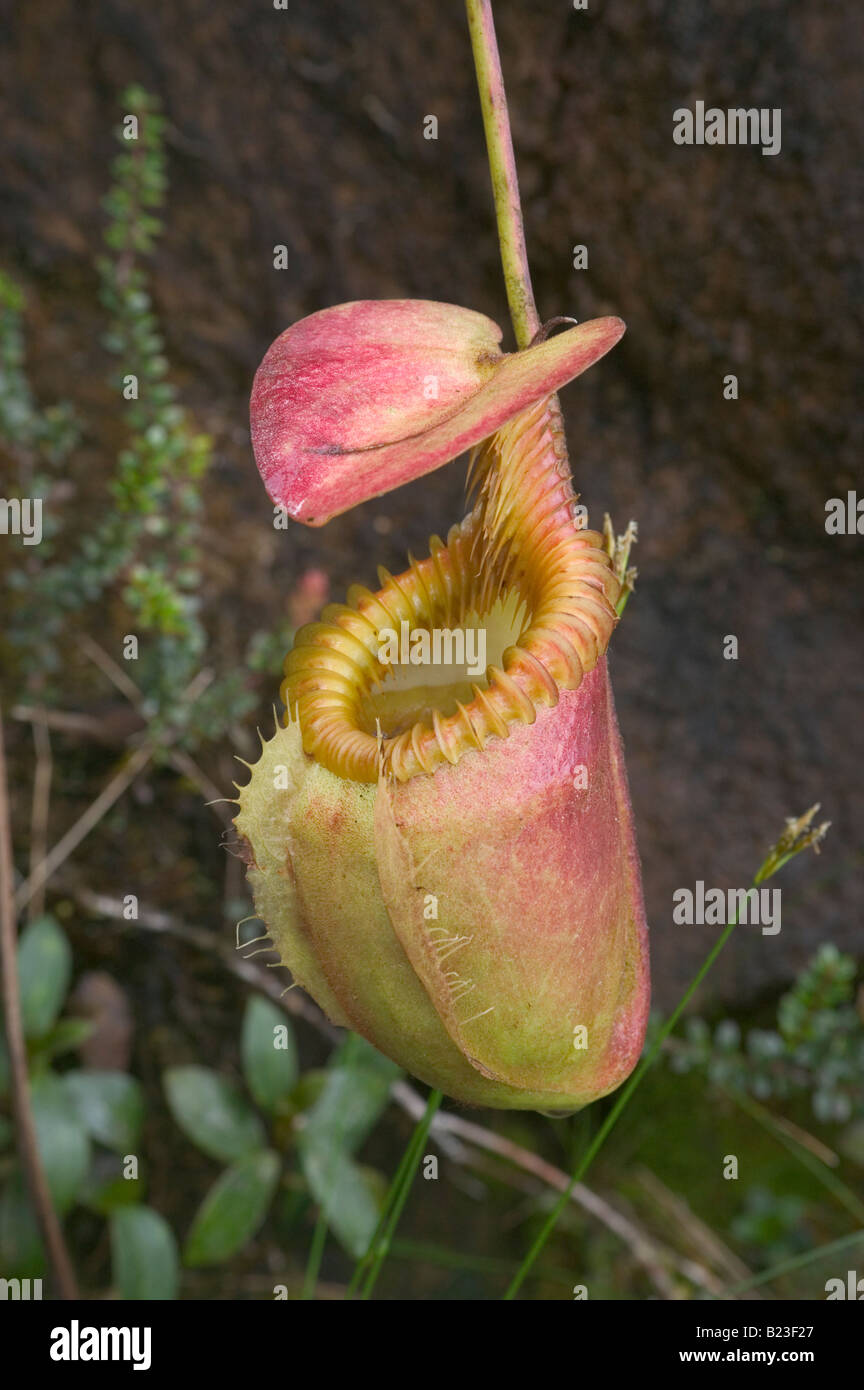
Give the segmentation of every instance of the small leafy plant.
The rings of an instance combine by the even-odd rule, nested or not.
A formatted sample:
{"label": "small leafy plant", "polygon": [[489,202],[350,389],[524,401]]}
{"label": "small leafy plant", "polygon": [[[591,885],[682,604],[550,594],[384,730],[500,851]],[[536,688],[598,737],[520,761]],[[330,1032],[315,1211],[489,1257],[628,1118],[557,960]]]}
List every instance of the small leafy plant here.
{"label": "small leafy plant", "polygon": [[725,1019],[712,1029],[702,1017],[688,1021],[684,1037],[670,1054],[670,1065],[676,1072],[700,1071],[713,1083],[749,1093],[759,1101],[809,1094],[815,1117],[823,1123],[843,1122],[864,1117],[864,1091],[860,1082],[864,1072],[864,1020],[855,1002],[856,961],[829,943],[822,946],[778,1004],[776,1029],[750,1029],[744,1036],[735,1020]]}
{"label": "small leafy plant", "polygon": [[[273,1211],[283,1224],[295,1224],[317,1205],[346,1253],[355,1260],[366,1252],[379,1220],[386,1185],[381,1173],[355,1159],[386,1107],[398,1069],[354,1034],[336,1048],[326,1069],[300,1070],[294,1037],[288,1017],[262,996],[251,996],[245,1008],[240,1043],[244,1087],[203,1065],[167,1068],[162,1079],[169,1110],[186,1137],[204,1154],[226,1165],[193,1216],[181,1251],[168,1221],[146,1202],[147,1166],[140,1151],[145,1105],[141,1083],[125,1072],[68,1066],[69,1057],[91,1036],[92,1021],[64,1013],[72,972],[71,948],[55,918],[43,915],[21,933],[18,951],[19,986],[28,1057],[29,1083],[40,1155],[54,1207],[65,1222],[79,1209],[109,1223],[112,1289],[122,1298],[171,1300],[177,1296],[183,1269],[225,1264],[246,1246]],[[45,1254],[19,1160],[13,1154],[6,1046],[0,1041],[0,1264],[7,1278],[39,1278],[45,1271]]]}
{"label": "small leafy plant", "polygon": [[166,197],[165,120],[155,96],[135,85],[122,93],[123,120],[116,133],[122,147],[112,164],[112,182],[103,204],[107,217],[103,252],[97,259],[100,301],[107,320],[101,343],[115,364],[109,378],[126,439],[118,452],[103,508],[95,520],[77,515],[76,497],[82,485],[74,464],[83,429],[71,404],[40,406],[28,378],[23,327],[24,295],[10,278],[0,272],[0,440],[16,468],[6,496],[41,499],[44,536],[8,576],[13,597],[8,634],[12,671],[48,705],[69,701],[64,659],[70,631],[91,616],[96,627],[96,605],[113,600],[121,612],[122,632],[137,638],[134,678],[151,737],[192,750],[205,740],[216,739],[255,706],[254,675],[276,667],[294,626],[288,617],[273,634],[252,633],[244,659],[210,675],[189,703],[182,698],[200,671],[211,644],[201,599],[206,549],[202,483],[212,460],[212,442],[179,402],[150,283],[150,267],[163,226],[159,216]]}
{"label": "small leafy plant", "polygon": [[198,1208],[185,1243],[183,1257],[188,1266],[216,1265],[233,1257],[260,1228],[281,1188],[285,1213],[292,1205],[305,1210],[315,1201],[324,1213],[328,1225],[348,1253],[357,1259],[366,1251],[379,1218],[385,1182],[379,1173],[354,1159],[387,1105],[392,1083],[400,1073],[396,1067],[354,1034],[335,1050],[328,1068],[300,1074],[293,1035],[286,1015],[264,998],[252,997],[247,1004],[242,1027],[241,1052],[245,1088],[241,1088],[208,1067],[195,1065],[172,1068],[163,1073],[164,1089],[171,1112],[187,1138],[205,1154],[227,1165]]}
{"label": "small leafy plant", "polygon": [[[145,1107],[142,1088],[136,1078],[122,1071],[64,1067],[70,1055],[87,1039],[93,1026],[89,1020],[63,1014],[71,977],[71,951],[67,937],[53,916],[43,916],[30,923],[20,936],[17,957],[20,996],[29,1067],[29,1084],[39,1152],[52,1201],[62,1219],[79,1207],[108,1222],[110,1233],[112,1286],[124,1298],[174,1299],[178,1287],[179,1263],[175,1239],[166,1220],[146,1202],[146,1176],[139,1149]],[[29,1200],[20,1163],[11,1150],[12,1129],[8,1112],[9,1074],[5,1045],[0,1040],[0,1260],[5,1278],[40,1278],[45,1271],[45,1256],[36,1218]]]}

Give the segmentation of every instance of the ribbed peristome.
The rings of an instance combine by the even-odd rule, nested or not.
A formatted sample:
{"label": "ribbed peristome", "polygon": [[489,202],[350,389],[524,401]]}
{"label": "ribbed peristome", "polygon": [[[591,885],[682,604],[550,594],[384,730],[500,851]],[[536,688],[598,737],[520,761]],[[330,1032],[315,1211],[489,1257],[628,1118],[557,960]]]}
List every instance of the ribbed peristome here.
{"label": "ribbed peristome", "polygon": [[[298,717],[305,751],[340,777],[375,783],[382,771],[401,781],[433,773],[444,763],[456,764],[468,750],[482,750],[492,737],[506,738],[513,723],[533,723],[539,707],[556,705],[561,690],[575,690],[605,651],[616,622],[615,604],[621,591],[600,533],[579,527],[558,398],[550,397],[518,415],[475,449],[469,473],[473,510],[448,533],[447,544],[432,536],[428,556],[395,577],[380,568],[378,592],[352,585],[345,604],[328,605],[319,621],[302,627],[286,660],[282,697],[291,715]],[[523,624],[514,643],[504,649],[500,664],[487,667],[485,684],[470,684],[471,699],[443,698],[439,707],[391,733],[376,723],[375,692],[386,689],[392,668],[380,659],[382,629],[399,632],[404,620],[411,630],[453,629],[501,610],[502,605],[522,614]]]}

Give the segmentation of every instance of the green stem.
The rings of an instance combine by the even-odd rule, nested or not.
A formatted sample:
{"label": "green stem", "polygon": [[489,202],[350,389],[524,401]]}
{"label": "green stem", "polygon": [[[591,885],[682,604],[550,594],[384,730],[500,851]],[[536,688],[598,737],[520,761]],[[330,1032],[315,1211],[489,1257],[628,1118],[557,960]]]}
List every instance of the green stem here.
{"label": "green stem", "polygon": [[379,1241],[383,1237],[388,1215],[397,1192],[399,1191],[410,1163],[416,1137],[416,1127],[404,1151],[398,1167],[388,1189],[376,1229],[367,1249],[357,1262],[347,1292],[348,1300],[353,1297],[368,1269]]}
{"label": "green stem", "polygon": [[320,1266],[327,1235],[328,1225],[326,1215],[322,1206],[319,1210],[308,1258],[301,1297],[301,1301],[310,1301],[314,1298]]}
{"label": "green stem", "polygon": [[441,1090],[436,1090],[430,1093],[424,1114],[417,1126],[408,1151],[408,1158],[400,1186],[394,1195],[390,1212],[379,1240],[370,1247],[371,1265],[361,1296],[364,1301],[370,1298],[387,1255],[417,1170],[433,1118],[439,1107],[443,1098]]}
{"label": "green stem", "polygon": [[528,346],[541,324],[535,303],[527,257],[517,175],[506,98],[490,0],[465,0],[482,113],[496,213],[500,249],[510,313],[517,344],[520,349]]}
{"label": "green stem", "polygon": [[616,615],[620,618],[633,591],[630,587],[624,587],[616,605]]}
{"label": "green stem", "polygon": [[737,912],[711,950],[670,1017],[660,1030],[652,1045],[618,1096],[615,1103],[574,1172],[566,1188],[552,1210],[505,1294],[505,1301],[513,1299],[547,1241],[576,1184],[582,1181],[591,1164],[637,1088],[659,1054],[666,1039],[673,1030],[686,1006],[713,965],[737,925],[738,917]]}
{"label": "green stem", "polygon": [[[410,1188],[417,1157],[428,1133],[431,1121],[442,1100],[442,1092],[433,1090],[429,1096],[424,1114],[414,1130],[387,1192],[378,1224],[366,1251],[356,1264],[347,1292],[347,1298],[351,1300],[376,1258],[380,1246],[386,1237],[390,1215],[404,1187]],[[391,1240],[395,1225],[390,1232]]]}

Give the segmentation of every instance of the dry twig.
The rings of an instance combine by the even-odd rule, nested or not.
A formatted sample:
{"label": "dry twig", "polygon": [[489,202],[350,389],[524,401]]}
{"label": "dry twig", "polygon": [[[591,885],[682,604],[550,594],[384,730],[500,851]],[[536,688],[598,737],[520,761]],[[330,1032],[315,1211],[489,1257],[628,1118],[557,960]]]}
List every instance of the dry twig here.
{"label": "dry twig", "polygon": [[[52,875],[95,827],[145,767],[158,749],[156,741],[148,740],[137,747],[126,762],[110,780],[99,796],[39,863],[27,880],[20,884],[15,894],[15,908],[20,911],[26,906]],[[213,679],[213,672],[205,668],[198,672],[181,697],[184,702],[192,703]],[[170,736],[162,739],[162,745],[170,744]]]}

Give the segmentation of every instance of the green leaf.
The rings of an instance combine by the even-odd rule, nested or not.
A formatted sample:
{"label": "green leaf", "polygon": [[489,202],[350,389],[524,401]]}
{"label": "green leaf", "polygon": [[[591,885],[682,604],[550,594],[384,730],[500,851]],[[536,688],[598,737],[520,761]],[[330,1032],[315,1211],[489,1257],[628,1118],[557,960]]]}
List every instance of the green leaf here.
{"label": "green leaf", "polygon": [[303,1152],[303,1169],[311,1190],[324,1211],[330,1228],[353,1258],[360,1258],[367,1250],[378,1223],[381,1207],[381,1185],[371,1179],[369,1172],[356,1163],[344,1152],[316,1148]]}
{"label": "green leaf", "polygon": [[298,1062],[293,1034],[287,1016],[272,1003],[259,995],[249,998],[244,1014],[241,1043],[241,1049],[245,1078],[255,1101],[265,1110],[273,1110],[279,1101],[291,1092],[296,1083],[298,1075]]}
{"label": "green leaf", "polygon": [[263,1221],[279,1180],[280,1162],[278,1155],[270,1149],[248,1154],[231,1165],[217,1181],[205,1198],[194,1219],[184,1250],[184,1263],[191,1267],[217,1264],[231,1257],[254,1235]]}
{"label": "green leaf", "polygon": [[108,1216],[119,1208],[142,1203],[145,1193],[145,1183],[140,1174],[140,1164],[136,1164],[140,1175],[135,1178],[125,1176],[127,1165],[121,1156],[101,1150],[96,1152],[86,1178],[78,1194],[78,1202],[102,1216]]}
{"label": "green leaf", "polygon": [[295,1114],[310,1110],[319,1100],[327,1083],[329,1073],[323,1068],[310,1068],[302,1073],[288,1101],[282,1108],[289,1114]]}
{"label": "green leaf", "polygon": [[79,1070],[66,1073],[63,1079],[72,1099],[78,1117],[90,1136],[121,1155],[133,1151],[138,1139],[144,1115],[144,1100],[141,1086],[134,1077],[118,1071]]}
{"label": "green leaf", "polygon": [[352,1161],[351,1155],[360,1147],[388,1103],[392,1084],[401,1070],[355,1034],[351,1036],[335,1056],[320,1096],[309,1112],[307,1121],[300,1134],[298,1148],[304,1175],[336,1236],[356,1259],[365,1252],[377,1224],[380,1203],[367,1172]]}
{"label": "green leaf", "polygon": [[34,1079],[31,1085],[31,1100],[39,1150],[52,1200],[61,1215],[72,1205],[86,1176],[90,1161],[91,1151],[89,1138],[77,1115],[69,1094],[60,1078],[50,1073]]}
{"label": "green leaf", "polygon": [[61,1018],[46,1034],[31,1045],[31,1055],[44,1057],[49,1060],[54,1057],[79,1048],[93,1033],[95,1026],[93,1019],[73,1018]]}
{"label": "green leaf", "polygon": [[32,1278],[41,1276],[45,1271],[45,1257],[37,1219],[30,1202],[29,1195],[22,1174],[16,1170],[0,1192],[0,1256],[3,1278]]}
{"label": "green leaf", "polygon": [[309,1113],[307,1123],[302,1132],[302,1146],[308,1148],[317,1146],[325,1151],[333,1147],[350,1154],[359,1148],[388,1104],[391,1085],[401,1073],[399,1068],[358,1036],[352,1035],[338,1051],[328,1071],[328,1076],[321,1095]]}
{"label": "green leaf", "polygon": [[132,1206],[115,1210],[111,1218],[111,1243],[113,1282],[123,1298],[129,1300],[173,1300],[176,1296],[179,1279],[179,1261],[176,1241],[169,1225],[159,1213],[147,1206]]}
{"label": "green leaf", "polygon": [[28,925],[20,935],[18,943],[18,966],[23,1028],[26,1038],[41,1037],[49,1031],[57,1018],[66,995],[71,974],[71,951],[67,938],[53,918],[44,915]]}
{"label": "green leaf", "polygon": [[263,1147],[265,1136],[260,1119],[242,1094],[214,1071],[201,1066],[191,1065],[167,1070],[163,1078],[167,1100],[174,1118],[187,1137],[208,1155],[222,1161],[229,1162]]}

